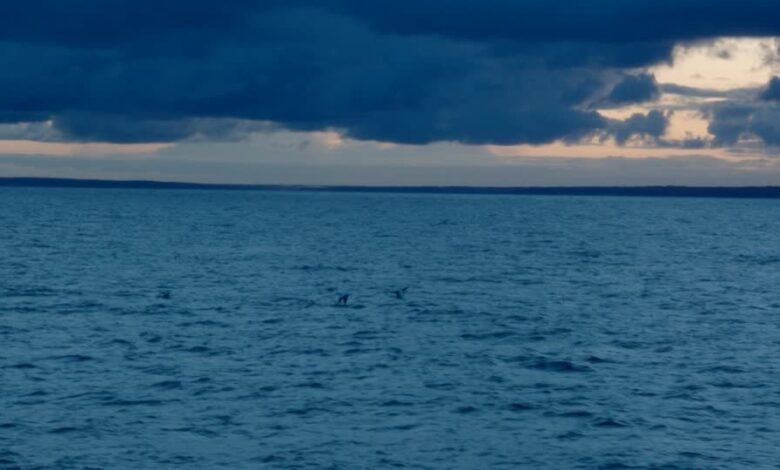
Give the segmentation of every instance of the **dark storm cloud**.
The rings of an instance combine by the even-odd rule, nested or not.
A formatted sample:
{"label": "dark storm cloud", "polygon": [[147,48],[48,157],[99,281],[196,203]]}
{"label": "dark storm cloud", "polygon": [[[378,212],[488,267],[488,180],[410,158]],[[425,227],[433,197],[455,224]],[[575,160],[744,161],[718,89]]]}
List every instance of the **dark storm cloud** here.
{"label": "dark storm cloud", "polygon": [[190,139],[236,139],[267,123],[294,130],[336,129],[353,138],[420,144],[437,141],[510,144],[575,140],[595,133],[616,132],[618,141],[635,134],[655,135],[659,121],[628,120],[621,128],[593,110],[598,103],[626,104],[654,99],[659,89],[652,76],[635,73],[635,69],[669,59],[675,41],[730,35],[780,33],[780,3],[754,0],[739,2],[682,0],[557,2],[554,7],[542,0],[423,0],[411,1],[303,0],[192,0],[116,0],[97,2],[86,0],[29,0],[0,2],[0,122],[52,121],[50,129],[65,141],[151,142]]}
{"label": "dark storm cloud", "polygon": [[616,142],[621,145],[633,137],[648,138],[652,140],[657,140],[664,134],[668,126],[669,122],[668,116],[658,110],[653,110],[646,115],[640,114],[635,114],[624,121],[616,121],[612,123],[612,129]]}
{"label": "dark storm cloud", "polygon": [[673,84],[663,84],[658,87],[661,92],[685,96],[703,98],[724,98],[729,97],[730,92],[726,91],[701,88],[692,87]]}
{"label": "dark storm cloud", "polygon": [[769,36],[780,32],[780,4],[772,0],[746,0],[738,2],[731,0],[589,0],[560,0],[552,3],[548,0],[491,0],[480,2],[469,0],[417,0],[413,1],[377,0],[370,2],[358,0],[321,0],[313,3],[346,12],[364,20],[380,31],[404,34],[437,34],[473,40],[504,38],[535,42],[552,42],[565,41],[607,43],[640,42],[644,41],[659,42],[707,38],[719,36]]}
{"label": "dark storm cloud", "polygon": [[608,103],[620,105],[650,101],[658,98],[660,93],[658,85],[654,76],[649,74],[627,75],[623,80],[614,87],[606,99]]}
{"label": "dark storm cloud", "polygon": [[765,87],[758,92],[757,99],[745,99],[730,101],[714,105],[710,111],[710,117],[709,132],[715,136],[716,143],[720,145],[733,146],[743,141],[748,141],[758,139],[766,145],[774,147],[780,146],[780,107],[778,103],[780,99],[780,77],[772,77]]}
{"label": "dark storm cloud", "polygon": [[135,42],[142,36],[158,36],[196,30],[210,36],[225,36],[227,31],[247,26],[253,18],[270,10],[293,7],[309,7],[353,18],[379,32],[403,35],[435,35],[478,42],[505,39],[528,42],[566,42],[589,43],[664,42],[725,36],[771,36],[779,32],[780,4],[772,0],[641,0],[628,2],[624,0],[560,0],[552,4],[547,0],[393,0],[192,0],[113,0],[97,3],[91,0],[26,0],[1,2],[0,7],[0,38],[66,42],[77,44]]}
{"label": "dark storm cloud", "polygon": [[760,93],[760,98],[766,101],[780,101],[780,77],[772,77],[764,90]]}
{"label": "dark storm cloud", "polygon": [[[246,138],[253,132],[269,131],[269,125],[261,122],[229,119],[192,118],[186,119],[138,119],[122,115],[107,115],[91,113],[72,113],[59,116],[48,134],[43,134],[50,140],[62,140],[64,136],[70,136],[70,140],[112,142],[116,143],[171,142],[183,140],[236,141]],[[25,129],[29,136],[31,129]],[[38,126],[30,126],[33,130]]]}
{"label": "dark storm cloud", "polygon": [[780,146],[780,107],[765,103],[727,103],[716,106],[713,110],[708,132],[714,135],[718,144],[732,147],[742,141],[748,141],[752,139],[760,139],[764,144],[775,147]]}

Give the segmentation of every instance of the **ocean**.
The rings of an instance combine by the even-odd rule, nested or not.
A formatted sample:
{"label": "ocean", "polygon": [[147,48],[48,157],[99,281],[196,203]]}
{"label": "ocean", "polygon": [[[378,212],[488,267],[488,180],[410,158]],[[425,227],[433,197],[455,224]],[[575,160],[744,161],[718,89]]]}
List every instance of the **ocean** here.
{"label": "ocean", "polygon": [[0,188],[0,469],[362,469],[403,468],[416,469],[777,468],[780,457],[780,202],[773,200],[298,192]]}

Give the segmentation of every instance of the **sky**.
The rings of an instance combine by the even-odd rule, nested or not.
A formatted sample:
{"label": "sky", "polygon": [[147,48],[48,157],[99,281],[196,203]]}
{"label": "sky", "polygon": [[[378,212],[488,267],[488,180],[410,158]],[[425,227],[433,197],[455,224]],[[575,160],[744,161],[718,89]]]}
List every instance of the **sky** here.
{"label": "sky", "polygon": [[217,0],[104,0],[8,0],[0,5],[0,176],[23,176],[271,184],[542,186],[579,185],[780,185],[780,3],[773,0],[479,0]]}

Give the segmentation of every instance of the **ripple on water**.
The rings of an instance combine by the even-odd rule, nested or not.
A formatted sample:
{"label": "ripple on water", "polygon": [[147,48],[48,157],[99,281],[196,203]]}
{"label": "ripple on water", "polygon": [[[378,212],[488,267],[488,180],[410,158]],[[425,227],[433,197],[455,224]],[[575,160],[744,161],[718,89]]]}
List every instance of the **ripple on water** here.
{"label": "ripple on water", "polygon": [[615,429],[631,427],[628,423],[611,418],[598,418],[591,422],[592,426],[599,428]]}
{"label": "ripple on water", "polygon": [[574,362],[566,360],[561,360],[539,357],[527,360],[525,366],[530,369],[550,372],[569,373],[588,373],[593,372],[593,369],[587,366],[575,364]]}
{"label": "ripple on water", "polygon": [[162,390],[178,390],[184,388],[182,382],[177,380],[166,380],[164,381],[158,382],[151,385],[152,388]]}

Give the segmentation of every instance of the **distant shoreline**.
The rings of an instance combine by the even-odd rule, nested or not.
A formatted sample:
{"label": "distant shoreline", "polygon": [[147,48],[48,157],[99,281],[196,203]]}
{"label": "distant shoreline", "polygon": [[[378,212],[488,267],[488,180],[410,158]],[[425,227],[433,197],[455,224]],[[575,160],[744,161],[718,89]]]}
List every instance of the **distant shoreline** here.
{"label": "distant shoreline", "polygon": [[12,177],[0,177],[0,187],[118,189],[195,190],[254,191],[291,191],[324,192],[437,194],[512,195],[562,196],[609,196],[654,197],[740,198],[780,199],[780,186],[718,187],[680,186],[605,186],[517,187],[435,186],[360,186],[338,185],[261,185],[190,183],[135,180],[112,180]]}

